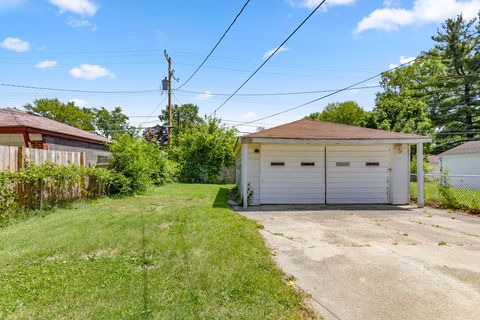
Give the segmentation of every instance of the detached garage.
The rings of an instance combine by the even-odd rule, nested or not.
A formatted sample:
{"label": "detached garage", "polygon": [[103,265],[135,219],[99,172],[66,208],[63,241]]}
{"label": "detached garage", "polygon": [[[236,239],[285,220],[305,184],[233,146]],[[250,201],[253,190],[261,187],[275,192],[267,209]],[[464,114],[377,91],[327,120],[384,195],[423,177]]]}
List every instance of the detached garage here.
{"label": "detached garage", "polygon": [[[410,146],[415,143],[421,162],[423,143],[431,142],[431,138],[420,136],[331,123],[307,119],[302,119],[297,121],[269,129],[239,137],[236,145],[237,163],[236,182],[243,194],[243,206],[269,204],[408,204],[410,200]],[[418,172],[419,190],[423,190],[423,172]],[[423,192],[419,191],[419,206],[423,206]]]}

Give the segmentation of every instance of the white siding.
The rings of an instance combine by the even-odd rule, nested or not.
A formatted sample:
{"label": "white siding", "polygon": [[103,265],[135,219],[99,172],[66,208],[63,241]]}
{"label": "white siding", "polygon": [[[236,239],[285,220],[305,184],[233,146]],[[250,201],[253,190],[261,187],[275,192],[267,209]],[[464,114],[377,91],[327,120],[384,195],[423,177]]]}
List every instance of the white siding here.
{"label": "white siding", "polygon": [[[325,203],[324,153],[325,147],[320,145],[262,144],[260,151],[260,202],[263,204],[321,204]],[[271,166],[271,162],[284,162],[286,166]],[[316,166],[301,166],[301,162],[314,162]]]}
{"label": "white siding", "polygon": [[409,172],[410,168],[409,159],[409,144],[402,144],[397,146],[394,145],[392,149],[392,160],[391,183],[391,195],[390,199],[392,204],[409,204]]}
{"label": "white siding", "polygon": [[236,160],[236,184],[239,190],[242,190],[242,182],[241,177],[242,179],[242,160],[241,153],[240,151],[237,155]]}
{"label": "white siding", "polygon": [[255,150],[260,151],[260,145],[248,145],[248,182],[253,193],[253,200],[252,205],[259,205],[260,203],[260,152],[256,153],[255,154]]}
{"label": "white siding", "polygon": [[467,154],[463,155],[447,155],[441,156],[441,162],[442,168],[447,170],[448,174],[459,175],[480,175],[480,154]]}
{"label": "white siding", "polygon": [[[388,193],[389,188],[390,162],[390,145],[355,145],[353,146],[328,146],[327,149],[327,203],[333,204],[348,203],[352,204],[359,203],[390,203]],[[366,162],[379,162],[379,166],[366,166]],[[348,162],[350,166],[336,166],[337,162]]]}

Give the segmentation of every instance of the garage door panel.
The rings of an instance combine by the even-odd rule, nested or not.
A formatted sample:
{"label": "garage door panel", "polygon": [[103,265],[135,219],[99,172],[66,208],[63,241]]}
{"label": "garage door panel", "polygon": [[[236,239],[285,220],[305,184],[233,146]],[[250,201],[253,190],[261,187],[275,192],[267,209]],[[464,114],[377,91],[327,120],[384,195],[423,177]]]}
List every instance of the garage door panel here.
{"label": "garage door panel", "polygon": [[[324,151],[326,147],[315,145],[262,145],[260,155],[261,159],[260,163],[261,167],[261,190],[260,195],[262,204],[316,204],[325,202],[325,169],[324,165],[325,155]],[[301,162],[314,162],[315,166],[301,166]],[[271,162],[283,162],[285,166],[272,166]]]}
{"label": "garage door panel", "polygon": [[[365,146],[328,146],[326,157],[326,169],[327,203],[389,203],[388,199],[390,156],[389,145],[371,146],[367,145]],[[378,163],[378,166],[367,166],[367,162]],[[342,167],[341,163],[348,165]]]}

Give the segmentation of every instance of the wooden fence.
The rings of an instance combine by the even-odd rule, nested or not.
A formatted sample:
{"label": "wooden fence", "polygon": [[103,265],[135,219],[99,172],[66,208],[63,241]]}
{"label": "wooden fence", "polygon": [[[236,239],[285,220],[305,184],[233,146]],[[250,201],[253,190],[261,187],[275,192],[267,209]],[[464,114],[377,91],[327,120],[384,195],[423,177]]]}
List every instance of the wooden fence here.
{"label": "wooden fence", "polygon": [[85,152],[75,152],[51,150],[35,149],[22,147],[0,146],[0,171],[17,171],[25,167],[25,164],[29,162],[39,165],[49,162],[62,165],[73,165],[81,166],[85,165]]}

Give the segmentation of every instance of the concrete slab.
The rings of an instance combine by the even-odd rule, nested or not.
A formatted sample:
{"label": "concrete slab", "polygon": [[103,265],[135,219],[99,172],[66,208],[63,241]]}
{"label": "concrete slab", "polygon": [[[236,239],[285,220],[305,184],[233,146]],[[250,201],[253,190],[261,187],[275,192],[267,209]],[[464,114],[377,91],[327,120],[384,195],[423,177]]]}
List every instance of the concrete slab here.
{"label": "concrete slab", "polygon": [[298,286],[311,294],[313,303],[326,319],[429,319],[480,319],[480,218],[471,216],[432,209],[421,209],[410,207],[378,206],[343,206],[339,207],[311,206],[266,206],[239,212],[263,225],[262,235],[271,248],[275,260],[286,273],[295,277]]}

